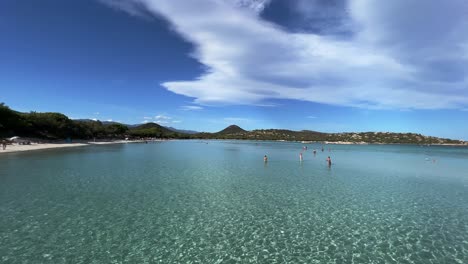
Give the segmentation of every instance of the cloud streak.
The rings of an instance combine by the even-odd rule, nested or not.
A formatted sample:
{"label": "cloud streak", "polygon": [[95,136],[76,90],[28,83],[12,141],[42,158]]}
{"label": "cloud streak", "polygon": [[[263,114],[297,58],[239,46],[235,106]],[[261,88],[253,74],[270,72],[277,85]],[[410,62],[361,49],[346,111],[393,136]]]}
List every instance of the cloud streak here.
{"label": "cloud streak", "polygon": [[177,120],[172,117],[165,114],[159,114],[153,117],[149,117],[147,116],[143,117],[143,121],[140,123],[148,123],[152,122],[157,123],[161,125],[167,125],[172,124],[179,123],[183,122],[181,120]]}
{"label": "cloud streak", "polygon": [[180,109],[186,111],[195,111],[204,109],[203,107],[195,105],[183,105],[185,106],[181,106]]}
{"label": "cloud streak", "polygon": [[225,123],[240,123],[253,122],[254,120],[252,119],[240,117],[225,117],[224,119]]}
{"label": "cloud streak", "polygon": [[194,98],[194,104],[247,104],[258,105],[267,104],[276,99],[289,99],[337,105],[376,109],[417,109],[466,108],[468,104],[468,29],[467,2],[462,0],[433,1],[413,0],[378,1],[374,0],[348,0],[346,21],[352,21],[352,37],[343,39],[330,35],[310,32],[294,33],[288,32],[275,24],[264,20],[258,15],[271,1],[237,0],[194,0],[190,1],[174,0],[120,0],[146,7],[147,12],[164,17],[178,34],[194,45],[193,57],[207,67],[208,71],[194,80],[165,82],[161,85],[172,92]]}

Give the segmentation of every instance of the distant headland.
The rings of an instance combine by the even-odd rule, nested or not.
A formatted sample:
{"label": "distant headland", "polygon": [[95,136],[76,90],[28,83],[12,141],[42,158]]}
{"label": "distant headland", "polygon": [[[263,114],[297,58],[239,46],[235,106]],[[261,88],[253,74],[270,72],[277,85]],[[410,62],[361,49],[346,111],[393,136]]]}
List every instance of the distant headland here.
{"label": "distant headland", "polygon": [[97,139],[118,140],[126,139],[131,140],[149,138],[172,139],[224,139],[259,140],[296,141],[306,143],[317,142],[339,144],[404,144],[435,145],[468,145],[466,141],[435,137],[412,133],[374,132],[365,132],[327,133],[308,130],[295,131],[284,129],[259,129],[248,131],[243,129],[236,125],[231,125],[221,131],[213,133],[180,130],[169,127],[165,127],[155,123],[149,123],[137,125],[128,125],[115,122],[105,122],[90,120],[72,120],[63,114],[48,112],[42,113],[36,112],[24,113],[13,110],[1,102],[0,107],[0,138],[5,140],[14,136],[46,140],[50,142],[68,140],[93,140]]}

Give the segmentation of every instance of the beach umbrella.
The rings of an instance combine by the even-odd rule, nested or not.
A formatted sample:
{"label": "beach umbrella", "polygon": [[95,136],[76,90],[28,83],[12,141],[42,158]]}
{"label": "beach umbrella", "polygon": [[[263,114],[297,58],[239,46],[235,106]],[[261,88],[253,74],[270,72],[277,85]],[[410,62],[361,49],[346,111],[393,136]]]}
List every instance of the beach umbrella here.
{"label": "beach umbrella", "polygon": [[8,139],[11,141],[13,141],[20,138],[21,137],[15,136]]}

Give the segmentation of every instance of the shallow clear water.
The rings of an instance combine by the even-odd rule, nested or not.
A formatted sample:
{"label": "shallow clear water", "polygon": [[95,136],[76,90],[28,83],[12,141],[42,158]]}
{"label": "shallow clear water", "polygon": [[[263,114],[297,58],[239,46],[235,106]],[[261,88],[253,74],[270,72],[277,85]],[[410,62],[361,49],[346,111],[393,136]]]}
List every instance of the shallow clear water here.
{"label": "shallow clear water", "polygon": [[[298,162],[302,144],[294,143],[229,141],[174,141],[159,143],[98,146],[0,155],[0,263],[290,263],[468,263],[468,148],[403,146],[328,146],[313,157],[312,150],[321,146],[310,144],[304,154],[304,162]],[[334,164],[328,169],[325,160],[330,155]],[[263,163],[263,154],[269,155],[269,163]]]}

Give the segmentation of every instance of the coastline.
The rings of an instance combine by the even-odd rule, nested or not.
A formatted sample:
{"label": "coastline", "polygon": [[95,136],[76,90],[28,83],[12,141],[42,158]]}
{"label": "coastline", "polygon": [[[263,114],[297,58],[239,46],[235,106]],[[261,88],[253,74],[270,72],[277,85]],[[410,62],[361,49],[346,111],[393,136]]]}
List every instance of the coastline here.
{"label": "coastline", "polygon": [[468,146],[467,142],[463,144],[451,143],[437,143],[427,144],[407,143],[390,143],[372,142],[368,142],[360,141],[362,142],[341,141],[296,141],[305,144],[310,144],[319,143],[327,145],[405,145],[426,146]]}
{"label": "coastline", "polygon": [[[29,145],[20,145],[16,143],[11,145],[7,145],[7,148],[3,151],[0,147],[0,155],[3,153],[9,153],[22,152],[39,150],[52,149],[62,148],[81,147],[96,145],[122,144],[133,143],[144,143],[146,140],[116,140],[114,141],[102,141],[96,142],[90,141],[71,143],[32,143]],[[148,142],[157,141],[162,141],[160,140],[151,140]]]}
{"label": "coastline", "polygon": [[[82,147],[96,145],[123,144],[135,143],[154,142],[167,141],[162,139],[155,139],[151,140],[122,140],[100,141],[95,142],[93,141],[79,141],[72,143],[59,142],[49,143],[32,143],[29,145],[22,145],[15,143],[7,146],[5,150],[0,149],[0,154],[5,153],[27,152],[31,151],[51,149],[64,148],[78,147]],[[295,142],[305,144],[310,144],[317,143],[327,145],[405,145],[407,144],[395,143],[384,143],[352,142],[339,141],[335,142],[327,141],[323,142],[317,141],[300,141],[278,140],[253,140],[256,141],[266,141],[289,142]],[[458,144],[442,143],[440,144],[410,144],[408,145],[433,146],[443,146],[464,147],[468,147],[468,144]],[[204,139],[207,140],[233,140],[250,141],[245,139]],[[200,139],[187,139],[190,140],[202,140]]]}

